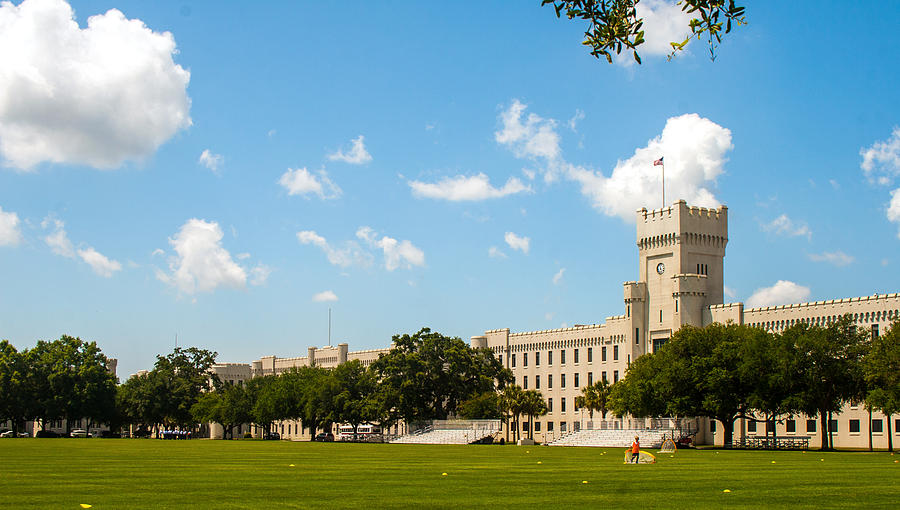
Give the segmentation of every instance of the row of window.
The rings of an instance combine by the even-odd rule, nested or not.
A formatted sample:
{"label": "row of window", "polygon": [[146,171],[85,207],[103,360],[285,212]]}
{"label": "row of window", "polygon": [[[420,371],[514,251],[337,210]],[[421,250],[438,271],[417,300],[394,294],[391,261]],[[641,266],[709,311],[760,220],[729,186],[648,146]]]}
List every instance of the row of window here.
{"label": "row of window", "polygon": [[[534,421],[534,432],[538,433],[542,432],[542,423],[538,421]],[[562,420],[559,424],[559,432],[567,432],[567,428],[568,423]],[[554,426],[555,422],[549,421],[544,424],[546,424],[546,430],[548,433],[554,431]],[[530,423],[527,421],[522,421],[522,432],[529,432]],[[579,423],[577,422],[572,422],[577,432]]]}
{"label": "row of window", "polygon": [[[884,421],[880,419],[872,419],[872,433],[880,433],[884,432]],[[848,429],[850,433],[859,433],[861,424],[859,419],[850,419],[848,422]],[[806,433],[817,433],[818,420],[814,419],[806,419]],[[797,424],[795,419],[787,419],[785,422],[785,429],[787,433],[793,433],[797,432]],[[753,433],[757,432],[757,422],[751,421],[747,423],[747,433]],[[838,420],[833,419],[829,421],[830,432],[838,433]],[[765,424],[766,433],[773,433],[775,426],[774,421],[767,421]],[[710,432],[716,432],[716,420],[710,420]],[[895,431],[900,431],[900,419],[896,419],[895,424]]]}
{"label": "row of window", "polygon": [[[567,350],[564,349],[559,351],[559,357],[560,365],[565,365],[567,361]],[[534,366],[541,366],[541,357],[542,351],[535,351],[533,358]],[[553,366],[553,355],[555,351],[551,350],[546,351],[546,362],[548,366]],[[576,348],[572,351],[573,355],[573,363],[577,364],[580,363],[580,350]],[[618,361],[619,357],[619,345],[614,345],[612,351],[612,357],[613,361]],[[521,358],[523,367],[528,367],[529,363],[529,353],[524,352]],[[607,346],[601,347],[601,362],[607,362]],[[517,355],[513,352],[510,359],[510,365],[513,369],[517,367]],[[587,363],[593,363],[593,348],[588,347],[587,350]]]}
{"label": "row of window", "polygon": [[[553,389],[554,385],[554,381],[553,374],[546,374],[546,389]],[[565,389],[567,384],[567,373],[559,374],[559,387]],[[540,390],[542,380],[541,375],[533,375],[534,389]],[[580,373],[574,373],[573,378],[574,388],[578,388],[581,386]],[[594,382],[593,372],[587,372],[587,386],[591,386]],[[529,376],[525,375],[522,380],[522,385],[523,389],[529,389]],[[613,370],[613,383],[618,382],[619,378],[619,370]],[[600,378],[605,381],[608,381],[607,372],[603,371]]]}
{"label": "row of window", "polygon": [[[787,319],[774,321],[758,322],[749,323],[750,326],[757,327],[762,327],[766,329],[785,329],[798,323],[805,323],[811,325],[817,325],[824,326],[837,321],[841,317],[837,315],[825,316],[810,317],[795,319]],[[858,323],[867,322],[876,322],[886,320],[893,320],[900,317],[900,311],[897,310],[882,311],[861,313],[853,313],[853,320]]]}

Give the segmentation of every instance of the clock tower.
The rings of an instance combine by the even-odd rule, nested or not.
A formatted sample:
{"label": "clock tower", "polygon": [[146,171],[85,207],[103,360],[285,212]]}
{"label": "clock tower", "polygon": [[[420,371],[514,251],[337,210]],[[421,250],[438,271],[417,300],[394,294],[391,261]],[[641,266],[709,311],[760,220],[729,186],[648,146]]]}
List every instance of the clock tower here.
{"label": "clock tower", "polygon": [[639,251],[639,280],[625,284],[626,316],[631,323],[636,355],[655,350],[684,324],[702,326],[709,321],[708,306],[723,303],[724,295],[723,264],[727,240],[727,207],[723,206],[713,209],[690,207],[682,199],[669,207],[650,211],[643,209],[637,211],[637,244]]}

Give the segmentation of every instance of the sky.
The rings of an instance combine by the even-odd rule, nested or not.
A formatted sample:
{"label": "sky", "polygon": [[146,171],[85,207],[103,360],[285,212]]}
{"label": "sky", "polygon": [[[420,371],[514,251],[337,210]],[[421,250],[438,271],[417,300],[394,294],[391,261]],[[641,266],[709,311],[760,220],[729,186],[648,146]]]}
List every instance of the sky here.
{"label": "sky", "polygon": [[351,350],[388,347],[392,336],[428,328],[465,339],[495,328],[530,331],[601,322],[623,312],[622,283],[638,278],[635,211],[662,207],[660,167],[651,163],[664,156],[667,204],[679,199],[703,207],[729,206],[729,240],[725,261],[726,301],[759,306],[900,292],[900,40],[900,3],[865,1],[830,7],[819,2],[747,2],[747,23],[727,35],[711,61],[705,41],[695,41],[669,62],[667,42],[682,40],[687,22],[676,6],[661,0],[640,1],[647,42],[641,49],[642,66],[624,55],[611,64],[593,58],[583,45],[583,24],[559,18],[538,0],[507,2],[189,2],[27,0],[0,4],[0,336],[22,350],[68,333],[97,343],[118,365],[121,380],[179,345],[211,349],[223,363],[305,355],[307,346],[327,346],[331,308],[331,342],[349,342]]}

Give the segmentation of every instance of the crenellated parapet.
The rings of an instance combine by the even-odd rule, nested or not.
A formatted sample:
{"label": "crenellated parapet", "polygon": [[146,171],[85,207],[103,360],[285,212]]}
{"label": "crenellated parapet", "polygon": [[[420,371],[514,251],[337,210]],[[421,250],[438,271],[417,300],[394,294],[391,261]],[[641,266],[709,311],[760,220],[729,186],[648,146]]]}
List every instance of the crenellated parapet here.
{"label": "crenellated parapet", "polygon": [[624,303],[629,304],[636,302],[644,302],[647,298],[647,289],[646,282],[637,282],[632,281],[624,283]]}

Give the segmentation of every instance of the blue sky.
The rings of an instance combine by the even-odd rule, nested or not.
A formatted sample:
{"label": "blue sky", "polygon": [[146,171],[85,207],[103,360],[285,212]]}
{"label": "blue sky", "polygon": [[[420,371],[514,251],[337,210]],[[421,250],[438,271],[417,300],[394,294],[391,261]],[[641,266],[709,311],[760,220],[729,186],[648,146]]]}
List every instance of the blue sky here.
{"label": "blue sky", "polygon": [[695,205],[728,205],[730,238],[726,259],[727,299],[767,305],[900,291],[900,125],[898,4],[855,1],[836,9],[813,2],[753,2],[747,12],[749,24],[729,34],[712,63],[703,44],[693,43],[670,63],[663,55],[666,41],[677,39],[671,7],[659,0],[641,1],[648,37],[641,66],[594,60],[580,44],[583,27],[531,2],[170,2],[86,1],[67,4],[59,0],[28,1],[0,6],[0,335],[22,349],[66,333],[97,341],[107,355],[120,359],[120,378],[152,365],[155,354],[169,352],[175,341],[219,351],[221,361],[249,361],[264,355],[293,356],[327,343],[328,309],[333,309],[333,339],[357,349],[385,347],[392,336],[426,326],[463,339],[500,326],[522,331],[598,322],[622,312],[622,283],[638,276],[632,211],[660,206],[658,170],[651,161],[665,155],[667,203],[682,197]]}

